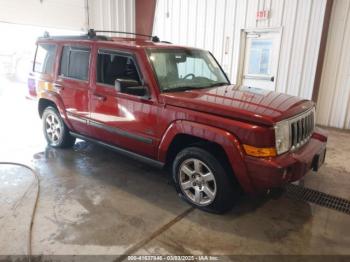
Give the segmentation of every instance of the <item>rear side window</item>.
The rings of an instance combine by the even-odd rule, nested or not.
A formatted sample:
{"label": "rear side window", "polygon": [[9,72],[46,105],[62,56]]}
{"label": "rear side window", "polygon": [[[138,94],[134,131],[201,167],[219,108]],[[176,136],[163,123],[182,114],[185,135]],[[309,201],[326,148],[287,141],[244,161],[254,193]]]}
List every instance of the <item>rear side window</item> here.
{"label": "rear side window", "polygon": [[34,71],[39,73],[50,74],[53,72],[53,67],[57,48],[56,45],[50,44],[39,44],[37,47],[36,55],[34,65]]}
{"label": "rear side window", "polygon": [[60,69],[60,75],[67,77],[76,79],[81,80],[88,80],[88,76],[90,56],[90,48],[87,47],[65,46],[62,53]]}

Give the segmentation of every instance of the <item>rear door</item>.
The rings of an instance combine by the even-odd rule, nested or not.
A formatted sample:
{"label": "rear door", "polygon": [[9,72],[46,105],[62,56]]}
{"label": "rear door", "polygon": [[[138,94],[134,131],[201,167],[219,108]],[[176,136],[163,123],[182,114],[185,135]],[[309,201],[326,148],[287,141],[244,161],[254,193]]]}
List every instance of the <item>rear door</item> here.
{"label": "rear door", "polygon": [[[146,96],[146,92],[142,92],[143,80],[136,58],[133,54],[118,50],[104,49],[96,49],[94,56],[96,60],[95,89],[91,90],[90,105],[90,123],[94,137],[107,142],[140,154],[150,157],[155,157],[155,147],[158,142],[156,136],[158,104],[151,98]],[[132,88],[117,90],[114,85],[116,79],[123,79],[133,84]]]}
{"label": "rear door", "polygon": [[71,45],[65,45],[61,47],[61,52],[60,65],[56,82],[55,81],[55,86],[59,91],[64,103],[68,118],[75,131],[89,136],[90,133],[87,126],[87,119],[89,115],[89,110],[88,93],[90,80],[89,77],[89,71],[91,55],[91,45],[79,45],[73,44]]}

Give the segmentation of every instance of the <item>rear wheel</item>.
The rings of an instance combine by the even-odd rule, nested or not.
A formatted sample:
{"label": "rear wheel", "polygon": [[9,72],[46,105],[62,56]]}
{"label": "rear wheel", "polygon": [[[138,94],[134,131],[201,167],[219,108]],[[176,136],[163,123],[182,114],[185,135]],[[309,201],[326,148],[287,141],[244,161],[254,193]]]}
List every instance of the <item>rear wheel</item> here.
{"label": "rear wheel", "polygon": [[214,156],[204,149],[197,147],[190,147],[181,151],[176,157],[173,164],[173,178],[178,192],[182,198],[192,205],[200,209],[210,212],[219,213],[223,213],[231,209],[237,198],[232,181],[228,178],[228,173],[220,162]]}
{"label": "rear wheel", "polygon": [[44,111],[42,116],[43,126],[43,131],[46,139],[49,146],[57,148],[65,148],[72,147],[75,142],[75,138],[69,134],[68,128],[63,121],[58,111],[53,107],[47,107]]}

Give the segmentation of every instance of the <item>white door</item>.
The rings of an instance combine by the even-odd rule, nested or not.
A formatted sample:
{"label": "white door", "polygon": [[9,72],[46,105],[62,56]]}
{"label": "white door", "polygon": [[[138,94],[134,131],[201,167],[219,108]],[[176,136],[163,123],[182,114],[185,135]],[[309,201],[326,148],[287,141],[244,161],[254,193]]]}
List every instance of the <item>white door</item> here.
{"label": "white door", "polygon": [[280,31],[264,31],[262,32],[245,32],[245,49],[242,80],[242,85],[260,88],[275,91],[276,75],[278,67],[278,62],[280,42]]}

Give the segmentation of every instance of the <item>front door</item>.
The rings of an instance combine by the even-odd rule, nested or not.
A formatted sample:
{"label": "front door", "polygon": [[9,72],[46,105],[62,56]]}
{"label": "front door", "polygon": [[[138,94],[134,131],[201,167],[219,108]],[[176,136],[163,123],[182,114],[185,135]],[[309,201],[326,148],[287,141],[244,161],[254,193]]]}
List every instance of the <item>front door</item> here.
{"label": "front door", "polygon": [[[152,99],[147,98],[148,91],[143,87],[142,75],[138,69],[135,57],[131,54],[115,50],[100,49],[95,51],[96,65],[96,72],[95,89],[91,90],[90,99],[90,123],[94,137],[98,139],[118,146],[143,155],[149,157],[155,157],[155,147],[157,143],[156,133],[157,121],[157,112],[158,108]],[[115,81],[118,80],[121,85],[119,90],[115,86]]]}
{"label": "front door", "polygon": [[280,42],[280,31],[265,31],[261,32],[245,32],[245,49],[242,80],[242,85],[260,88],[273,91],[275,90],[276,77],[278,66],[278,62]]}

